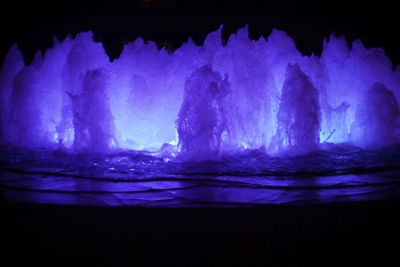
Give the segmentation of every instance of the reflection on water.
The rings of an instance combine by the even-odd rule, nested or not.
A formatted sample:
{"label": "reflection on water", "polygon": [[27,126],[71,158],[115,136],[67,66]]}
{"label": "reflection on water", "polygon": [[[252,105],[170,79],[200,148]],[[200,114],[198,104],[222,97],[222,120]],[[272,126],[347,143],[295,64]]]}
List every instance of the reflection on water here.
{"label": "reflection on water", "polygon": [[333,153],[324,151],[296,158],[273,158],[264,153],[255,154],[251,152],[247,153],[223,155],[219,161],[213,161],[190,163],[177,160],[165,160],[145,152],[128,151],[110,155],[75,155],[47,150],[26,151],[3,148],[0,154],[0,195],[8,201],[78,205],[102,205],[113,206],[130,205],[166,207],[229,206],[250,206],[270,204],[287,204],[320,203],[339,201],[353,201],[394,198],[400,195],[400,152],[396,149],[376,151],[354,151]]}

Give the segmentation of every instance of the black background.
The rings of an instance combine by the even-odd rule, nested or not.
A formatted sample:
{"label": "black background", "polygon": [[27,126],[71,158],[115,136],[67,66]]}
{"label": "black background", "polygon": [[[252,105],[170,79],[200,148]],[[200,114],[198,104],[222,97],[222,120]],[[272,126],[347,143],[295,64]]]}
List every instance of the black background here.
{"label": "black background", "polygon": [[2,224],[0,230],[3,247],[0,254],[0,265],[5,266],[308,266],[398,266],[398,244],[400,237],[398,211],[400,207],[400,200],[341,202],[327,204],[303,205],[266,205],[250,208],[167,208],[125,207],[100,207],[4,203],[0,208]]}
{"label": "black background", "polygon": [[368,47],[383,47],[396,66],[400,61],[399,21],[394,1],[365,1],[361,2],[340,0],[334,1],[297,1],[291,0],[259,1],[243,0],[239,1],[175,0],[99,0],[83,1],[71,0],[47,1],[43,0],[35,1],[12,0],[14,1],[2,1],[0,27],[2,38],[0,52],[1,60],[13,42],[17,42],[23,53],[25,62],[30,63],[35,52],[40,49],[43,51],[52,46],[52,37],[57,36],[61,41],[68,34],[74,35],[82,31],[93,30],[95,40],[101,40],[111,60],[119,56],[124,43],[134,40],[139,36],[147,40],[155,40],[159,47],[166,46],[173,50],[178,47],[191,36],[197,44],[201,44],[208,33],[218,28],[220,24],[224,25],[223,38],[227,39],[229,35],[248,23],[251,39],[258,39],[261,35],[268,36],[273,28],[285,30],[294,39],[299,50],[304,54],[320,54],[324,38],[328,37],[333,32],[344,36],[351,42],[359,38]]}

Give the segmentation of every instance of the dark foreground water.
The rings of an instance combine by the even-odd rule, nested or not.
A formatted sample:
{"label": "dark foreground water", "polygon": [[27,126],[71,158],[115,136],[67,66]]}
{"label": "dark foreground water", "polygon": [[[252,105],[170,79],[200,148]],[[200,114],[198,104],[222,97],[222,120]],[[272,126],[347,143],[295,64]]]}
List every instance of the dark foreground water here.
{"label": "dark foreground water", "polygon": [[400,207],[400,150],[396,147],[379,151],[363,151],[347,147],[332,147],[328,150],[297,158],[272,158],[260,151],[251,151],[223,156],[219,162],[185,163],[167,153],[123,152],[112,155],[75,155],[57,151],[42,150],[30,151],[5,148],[1,150],[0,192],[2,199],[0,207],[1,220],[0,235],[5,246],[1,260],[4,266],[208,266],[398,266],[398,243],[400,236],[398,211]]}
{"label": "dark foreground water", "polygon": [[227,154],[222,156],[220,161],[198,162],[182,162],[166,150],[158,153],[128,151],[107,155],[72,154],[56,150],[20,150],[12,148],[2,148],[0,155],[0,195],[6,200],[11,202],[102,206],[128,206],[132,205],[160,207],[221,207],[254,206],[270,204],[309,204],[348,201],[380,200],[397,198],[400,194],[400,149],[396,147],[378,151],[366,151],[343,146],[335,146],[319,152],[300,157],[274,158],[256,150]]}

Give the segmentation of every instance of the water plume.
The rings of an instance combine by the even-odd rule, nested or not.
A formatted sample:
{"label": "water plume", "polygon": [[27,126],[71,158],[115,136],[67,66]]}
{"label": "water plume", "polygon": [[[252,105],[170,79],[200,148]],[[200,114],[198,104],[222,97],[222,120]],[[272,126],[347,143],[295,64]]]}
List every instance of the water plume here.
{"label": "water plume", "polygon": [[269,37],[256,40],[249,39],[247,26],[232,34],[225,45],[221,38],[222,26],[207,36],[202,46],[198,46],[190,39],[174,52],[159,50],[154,42],[138,39],[125,45],[120,57],[110,62],[101,43],[93,41],[92,32],[84,32],[61,41],[54,39],[54,46],[43,54],[38,51],[32,64],[25,67],[20,50],[15,44],[9,50],[0,73],[1,119],[0,141],[3,146],[61,148],[74,152],[109,153],[120,149],[158,151],[162,147],[173,147],[185,158],[198,161],[218,158],[222,153],[259,149],[271,155],[300,155],[321,149],[321,143],[345,143],[367,149],[377,149],[398,143],[398,105],[400,94],[400,67],[394,68],[382,48],[366,48],[358,39],[350,45],[344,37],[332,35],[324,41],[322,55],[303,56],[297,49],[294,41],[283,31],[274,29]]}

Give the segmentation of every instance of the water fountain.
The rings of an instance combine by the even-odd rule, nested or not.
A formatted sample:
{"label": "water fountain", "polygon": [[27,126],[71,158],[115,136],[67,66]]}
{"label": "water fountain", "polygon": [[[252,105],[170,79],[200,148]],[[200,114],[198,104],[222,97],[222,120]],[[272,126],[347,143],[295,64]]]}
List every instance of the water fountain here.
{"label": "water fountain", "polygon": [[[400,164],[399,131],[400,67],[394,67],[382,48],[367,48],[358,40],[349,45],[344,37],[332,35],[325,40],[321,56],[304,56],[297,50],[294,42],[284,31],[273,30],[268,39],[250,40],[247,26],[232,34],[226,44],[222,44],[221,27],[207,36],[202,46],[198,46],[190,39],[178,49],[170,53],[140,38],[125,45],[120,57],[110,62],[101,43],[93,41],[92,32],[84,32],[61,41],[54,39],[54,46],[43,54],[39,51],[30,65],[26,66],[16,44],[10,48],[0,73],[0,110],[1,176],[2,194],[11,199],[55,203],[87,203],[97,205],[145,204],[150,205],[247,205],[271,203],[326,202],[341,199],[383,198],[392,193],[398,194],[397,179]],[[105,192],[92,200],[83,199],[94,192]]]}

